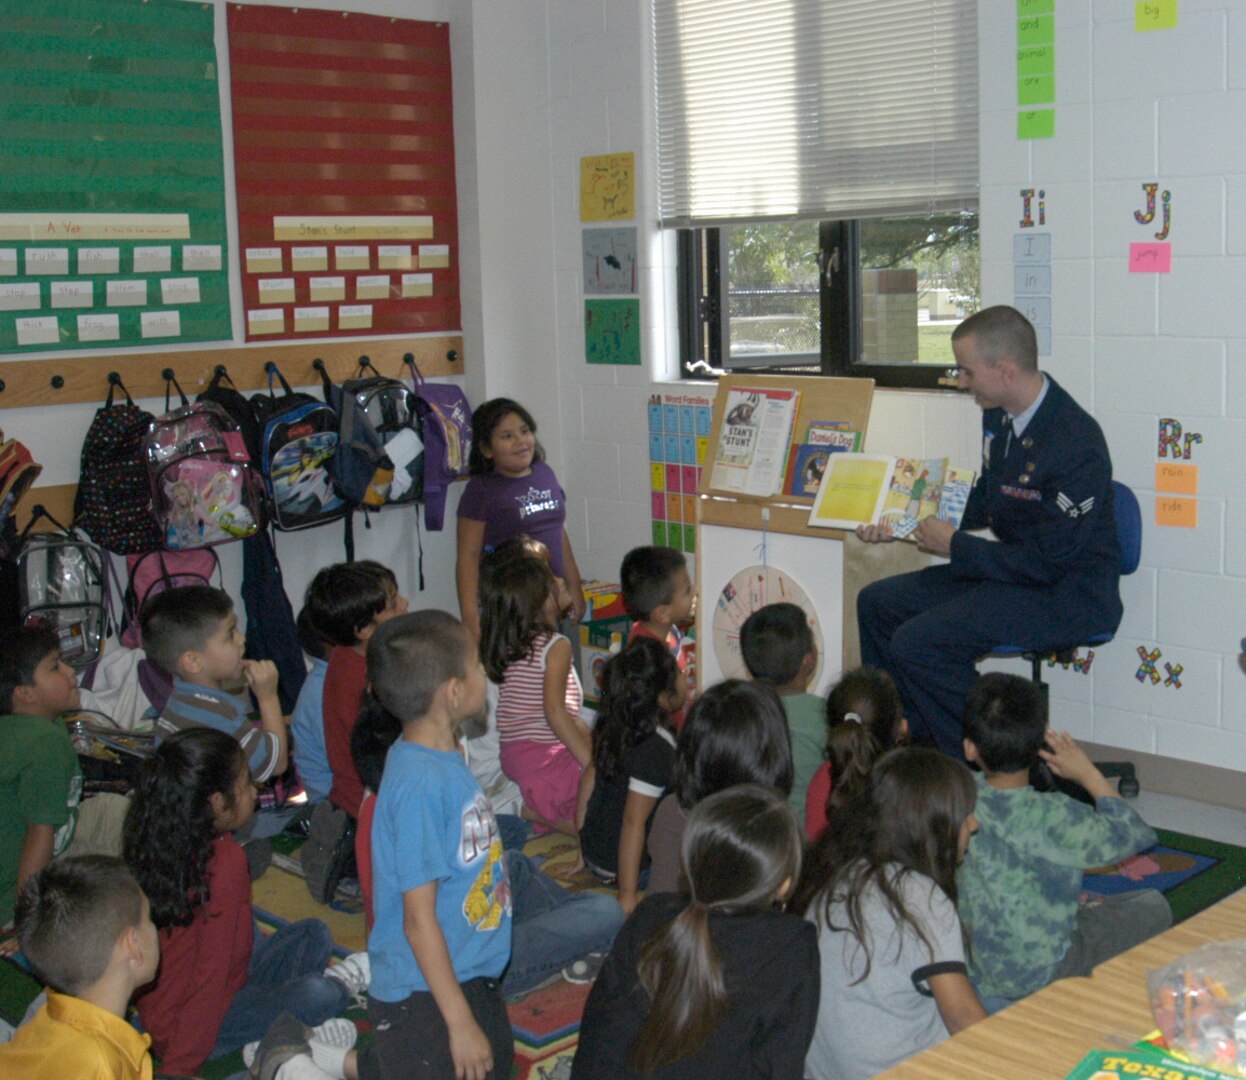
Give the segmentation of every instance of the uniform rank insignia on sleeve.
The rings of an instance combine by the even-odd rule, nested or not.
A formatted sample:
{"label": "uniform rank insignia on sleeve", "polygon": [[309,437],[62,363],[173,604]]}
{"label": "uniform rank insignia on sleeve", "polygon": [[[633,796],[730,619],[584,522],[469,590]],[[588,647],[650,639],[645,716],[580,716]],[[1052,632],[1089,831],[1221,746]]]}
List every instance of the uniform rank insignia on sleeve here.
{"label": "uniform rank insignia on sleeve", "polygon": [[1062,513],[1071,518],[1076,518],[1088,514],[1093,508],[1095,501],[1093,496],[1086,499],[1077,505],[1061,491],[1057,496],[1057,507]]}

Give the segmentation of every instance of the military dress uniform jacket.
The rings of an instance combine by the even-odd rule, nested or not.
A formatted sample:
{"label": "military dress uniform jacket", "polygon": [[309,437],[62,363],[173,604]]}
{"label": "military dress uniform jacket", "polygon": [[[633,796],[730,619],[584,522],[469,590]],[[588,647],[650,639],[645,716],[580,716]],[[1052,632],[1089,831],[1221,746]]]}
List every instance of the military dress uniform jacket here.
{"label": "military dress uniform jacket", "polygon": [[[1070,644],[1084,635],[1115,631],[1122,614],[1119,586],[1121,551],[1116,532],[1110,455],[1099,424],[1049,376],[1047,394],[1020,437],[1011,436],[1011,418],[999,407],[983,413],[983,469],[968,499],[961,526],[951,541],[951,570],[957,578],[1027,585],[1050,591],[1045,615],[1034,624],[1034,640],[1015,643],[1032,648]],[[967,532],[990,527],[1000,543]],[[1056,600],[1057,614],[1048,605]]]}

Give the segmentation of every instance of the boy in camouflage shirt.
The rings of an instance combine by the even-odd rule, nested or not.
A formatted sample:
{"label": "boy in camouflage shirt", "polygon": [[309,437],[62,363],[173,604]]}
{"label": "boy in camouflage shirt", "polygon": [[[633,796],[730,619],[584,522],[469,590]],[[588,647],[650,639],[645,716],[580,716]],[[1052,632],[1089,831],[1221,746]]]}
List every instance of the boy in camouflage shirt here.
{"label": "boy in camouflage shirt", "polygon": [[[1057,978],[1090,974],[1093,967],[1171,925],[1171,912],[1162,895],[1154,889],[1138,890],[1079,905],[1083,870],[1117,863],[1156,843],[1155,833],[1120,796],[1067,732],[1048,731],[1041,693],[1035,684],[1016,676],[993,673],[980,677],[967,699],[964,726],[966,759],[984,770],[976,778],[978,798],[974,813],[979,825],[958,875],[959,913],[971,944],[969,974],[989,1012],[1036,991]],[[1059,792],[1040,793],[1029,785],[1029,768],[1040,756],[1057,776],[1081,785],[1095,801],[1092,807]]]}

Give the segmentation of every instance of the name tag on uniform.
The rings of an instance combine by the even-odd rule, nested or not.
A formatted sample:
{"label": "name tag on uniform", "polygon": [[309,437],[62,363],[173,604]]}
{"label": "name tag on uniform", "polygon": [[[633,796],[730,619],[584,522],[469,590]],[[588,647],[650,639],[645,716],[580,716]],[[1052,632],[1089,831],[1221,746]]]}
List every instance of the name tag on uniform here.
{"label": "name tag on uniform", "polygon": [[1007,497],[1028,501],[1042,501],[1042,492],[1035,489],[1026,488],[1010,485],[1001,485],[1000,490],[1001,494]]}

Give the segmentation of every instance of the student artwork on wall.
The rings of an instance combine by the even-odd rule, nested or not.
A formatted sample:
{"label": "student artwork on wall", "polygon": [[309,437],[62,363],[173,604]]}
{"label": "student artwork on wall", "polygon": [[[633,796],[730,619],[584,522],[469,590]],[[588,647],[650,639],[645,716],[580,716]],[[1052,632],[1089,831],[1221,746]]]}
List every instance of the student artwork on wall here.
{"label": "student artwork on wall", "polygon": [[704,394],[662,393],[651,395],[648,404],[648,426],[651,490],[652,543],[659,546],[668,546],[690,553],[695,552],[696,530],[696,496],[706,455],[712,418],[713,398]]}
{"label": "student artwork on wall", "polygon": [[629,152],[585,157],[580,159],[580,221],[587,222],[628,220],[634,217],[634,154]]}
{"label": "student artwork on wall", "polygon": [[212,8],[179,0],[41,0],[36,4],[0,0],[5,42],[0,77],[4,84],[5,123],[0,129],[0,245],[0,349],[1,353],[229,339],[231,331],[228,282],[223,157]]}
{"label": "student artwork on wall", "polygon": [[457,220],[448,24],[276,6],[228,6],[238,213],[247,340],[452,330],[460,327]]}
{"label": "student artwork on wall", "polygon": [[626,299],[586,299],[584,307],[585,351],[586,362],[590,364],[623,365],[634,366],[641,364],[640,337],[639,298]]}
{"label": "student artwork on wall", "polygon": [[636,259],[637,231],[635,227],[582,229],[584,295],[637,294]]}

